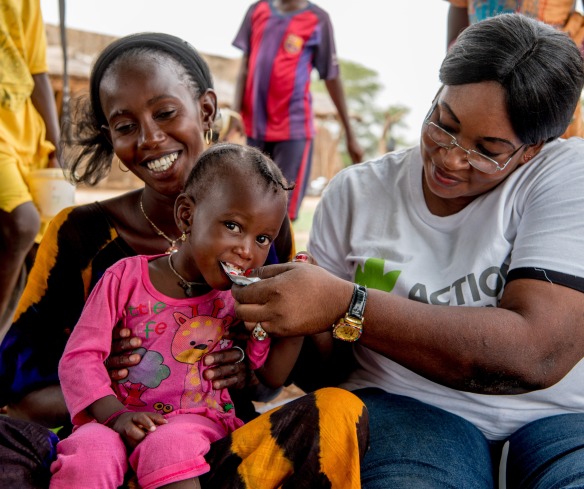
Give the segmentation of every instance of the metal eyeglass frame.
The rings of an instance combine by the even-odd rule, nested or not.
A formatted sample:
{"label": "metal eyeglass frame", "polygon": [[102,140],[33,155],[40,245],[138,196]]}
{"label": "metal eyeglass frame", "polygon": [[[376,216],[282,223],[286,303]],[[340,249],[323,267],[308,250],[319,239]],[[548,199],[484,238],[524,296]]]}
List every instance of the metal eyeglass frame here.
{"label": "metal eyeglass frame", "polygon": [[[466,154],[466,161],[474,168],[486,174],[493,174],[499,171],[503,171],[518,152],[518,151],[526,145],[523,144],[513,151],[505,163],[502,164],[487,156],[475,150],[469,150],[460,145],[455,137],[447,131],[429,120],[433,113],[437,105],[437,99],[432,106],[424,121],[424,124],[427,129],[429,137],[434,143],[448,151],[456,146]],[[435,128],[450,138],[450,144],[445,144],[434,139],[430,132],[429,127]],[[476,162],[471,161],[471,153],[475,154],[480,158],[484,159],[487,163],[491,163],[493,167],[492,171],[483,169],[476,165]]]}

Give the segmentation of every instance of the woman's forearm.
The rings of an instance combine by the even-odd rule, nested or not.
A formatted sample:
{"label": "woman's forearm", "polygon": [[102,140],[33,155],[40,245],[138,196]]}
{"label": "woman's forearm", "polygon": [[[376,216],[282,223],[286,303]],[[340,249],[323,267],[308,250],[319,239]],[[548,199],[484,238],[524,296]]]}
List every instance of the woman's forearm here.
{"label": "woman's forearm", "polygon": [[535,280],[519,280],[508,283],[499,307],[457,307],[425,304],[384,292],[370,289],[365,315],[364,328],[360,343],[429,379],[452,388],[486,394],[516,394],[549,387],[560,380],[580,360],[584,341],[579,330],[578,312],[582,294],[577,291]]}
{"label": "woman's forearm", "polygon": [[[370,287],[364,315],[363,332],[358,343],[437,383],[456,389],[486,394],[516,394],[546,388],[558,382],[581,360],[584,349],[584,332],[581,327],[584,304],[581,292],[545,281],[522,279],[507,283],[497,307],[470,307],[427,304]],[[246,287],[233,286],[232,292],[236,300],[236,315],[248,325],[261,321],[264,328],[272,337],[307,336],[327,332],[348,311],[353,287],[351,282],[337,277],[317,266],[294,263],[262,267],[259,272],[263,280]]]}

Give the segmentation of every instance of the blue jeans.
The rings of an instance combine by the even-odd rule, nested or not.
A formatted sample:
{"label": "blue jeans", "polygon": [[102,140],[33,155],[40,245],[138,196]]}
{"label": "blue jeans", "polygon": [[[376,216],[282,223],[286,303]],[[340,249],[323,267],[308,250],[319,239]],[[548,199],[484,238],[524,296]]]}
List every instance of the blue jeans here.
{"label": "blue jeans", "polygon": [[[501,449],[504,442],[489,441],[475,426],[458,416],[408,397],[391,394],[375,388],[354,391],[368,407],[370,422],[370,448],[362,463],[362,485],[363,489],[414,488],[491,489],[497,487]],[[528,489],[584,488],[584,412],[549,417],[535,421],[521,428],[509,438],[509,454],[507,460],[507,489]]]}

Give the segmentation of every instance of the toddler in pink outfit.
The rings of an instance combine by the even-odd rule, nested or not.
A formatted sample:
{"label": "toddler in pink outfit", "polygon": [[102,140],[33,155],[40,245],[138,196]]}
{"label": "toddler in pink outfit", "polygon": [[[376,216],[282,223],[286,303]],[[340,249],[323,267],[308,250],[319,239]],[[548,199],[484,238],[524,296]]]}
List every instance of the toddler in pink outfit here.
{"label": "toddler in pink outfit", "polygon": [[[175,210],[176,223],[182,234],[178,251],[163,255],[128,257],[110,267],[93,290],[59,364],[59,375],[65,399],[75,427],[72,434],[58,444],[58,456],[52,467],[51,488],[116,488],[122,484],[129,462],[142,489],[200,487],[198,477],[210,469],[204,457],[213,441],[225,436],[243,424],[237,416],[227,389],[217,390],[203,376],[205,354],[231,347],[228,330],[236,321],[228,271],[242,272],[262,265],[286,215],[287,185],[278,167],[267,157],[253,148],[230,144],[218,144],[202,154],[187,180],[184,192],[177,199]],[[291,370],[302,343],[302,338],[273,339],[257,334],[249,339],[242,355],[264,383],[272,387],[282,385]],[[124,380],[113,385],[104,364],[110,353],[113,330],[120,322],[142,340],[141,361]]]}

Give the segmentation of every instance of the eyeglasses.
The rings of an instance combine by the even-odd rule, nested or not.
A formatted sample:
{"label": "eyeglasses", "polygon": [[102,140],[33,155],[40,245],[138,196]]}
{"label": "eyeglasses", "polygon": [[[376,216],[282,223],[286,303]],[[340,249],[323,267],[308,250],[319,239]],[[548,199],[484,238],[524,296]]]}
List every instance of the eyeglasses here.
{"label": "eyeglasses", "polygon": [[457,147],[466,153],[466,159],[469,164],[476,169],[484,173],[493,174],[499,171],[503,171],[515,155],[524,145],[523,144],[513,151],[505,163],[500,163],[493,159],[475,150],[469,150],[461,146],[455,137],[433,122],[428,121],[436,107],[436,102],[431,109],[424,122],[428,135],[433,142],[444,149],[449,150]]}

